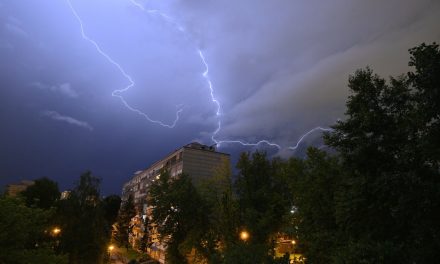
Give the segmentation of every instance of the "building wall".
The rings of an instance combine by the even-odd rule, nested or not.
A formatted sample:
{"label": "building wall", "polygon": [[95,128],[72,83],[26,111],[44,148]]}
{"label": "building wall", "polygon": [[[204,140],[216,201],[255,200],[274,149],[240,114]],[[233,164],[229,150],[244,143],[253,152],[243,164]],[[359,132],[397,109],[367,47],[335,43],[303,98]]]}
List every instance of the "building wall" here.
{"label": "building wall", "polygon": [[229,154],[218,152],[212,147],[210,147],[197,143],[191,143],[173,152],[162,159],[156,162],[146,169],[141,171],[137,171],[133,176],[131,180],[124,184],[123,188],[122,199],[126,200],[128,195],[132,195],[136,204],[141,207],[145,201],[148,190],[152,183],[160,177],[160,173],[164,168],[168,171],[171,177],[176,177],[183,173],[187,174],[196,182],[204,178],[208,178],[214,175],[216,168],[222,165],[225,161],[230,162]]}
{"label": "building wall", "polygon": [[163,159],[156,162],[148,168],[142,171],[137,171],[131,180],[125,184],[123,188],[122,199],[125,200],[127,199],[129,195],[132,195],[137,206],[142,207],[142,204],[145,202],[149,187],[156,180],[160,177],[160,173],[164,168],[170,173],[171,177],[177,177],[177,175],[181,174],[183,165],[182,160],[182,154],[183,149],[179,149],[170,154]]}
{"label": "building wall", "polygon": [[191,148],[185,147],[183,153],[183,173],[188,174],[192,178],[193,182],[197,184],[200,180],[212,177],[216,171],[225,161],[229,163],[230,158],[228,154],[217,152],[210,150]]}
{"label": "building wall", "polygon": [[[188,174],[196,185],[200,180],[214,176],[218,167],[224,166],[225,161],[229,163],[230,159],[229,154],[218,152],[214,148],[197,143],[192,143],[174,151],[162,159],[152,164],[149,168],[135,173],[131,180],[124,184],[123,189],[122,199],[125,200],[132,194],[138,211],[137,218],[147,217],[151,220],[151,213],[152,208],[147,203],[148,190],[152,183],[159,179],[162,170],[166,169],[172,178],[177,177],[183,173]],[[142,234],[138,233],[139,230],[148,230],[149,234],[149,241],[152,247],[147,249],[147,252],[162,263],[165,261],[164,258],[165,245],[161,244],[159,240],[159,235],[157,229],[153,224],[149,226],[137,229],[133,237],[142,237]],[[138,243],[133,240],[133,244]]]}
{"label": "building wall", "polygon": [[28,187],[34,184],[34,181],[33,181],[24,180],[19,183],[14,184],[10,184],[6,186],[6,195],[8,195],[14,197],[18,195],[20,193],[27,189],[27,187]]}

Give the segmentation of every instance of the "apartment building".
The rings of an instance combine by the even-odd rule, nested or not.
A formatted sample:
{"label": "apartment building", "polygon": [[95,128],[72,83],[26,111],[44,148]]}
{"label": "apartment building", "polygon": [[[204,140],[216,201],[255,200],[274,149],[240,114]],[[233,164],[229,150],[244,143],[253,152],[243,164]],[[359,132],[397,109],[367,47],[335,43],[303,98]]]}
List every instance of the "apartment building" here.
{"label": "apartment building", "polygon": [[5,193],[10,196],[15,197],[25,190],[30,186],[34,184],[34,181],[26,180],[22,180],[21,182],[7,185]]}
{"label": "apartment building", "polygon": [[123,200],[127,199],[129,195],[133,196],[138,215],[133,219],[132,224],[135,227],[131,236],[130,240],[134,246],[139,243],[145,232],[148,232],[149,246],[147,252],[162,263],[165,262],[164,254],[165,248],[159,241],[158,234],[154,225],[146,227],[140,225],[140,219],[144,219],[150,215],[151,208],[147,203],[147,196],[150,185],[160,177],[160,173],[164,170],[167,170],[171,177],[176,177],[183,173],[189,175],[195,184],[199,181],[213,176],[217,168],[221,166],[226,162],[230,163],[230,155],[216,151],[215,146],[208,146],[193,142],[174,151],[162,159],[154,163],[145,170],[137,171],[133,176],[131,180],[124,184],[122,195]]}

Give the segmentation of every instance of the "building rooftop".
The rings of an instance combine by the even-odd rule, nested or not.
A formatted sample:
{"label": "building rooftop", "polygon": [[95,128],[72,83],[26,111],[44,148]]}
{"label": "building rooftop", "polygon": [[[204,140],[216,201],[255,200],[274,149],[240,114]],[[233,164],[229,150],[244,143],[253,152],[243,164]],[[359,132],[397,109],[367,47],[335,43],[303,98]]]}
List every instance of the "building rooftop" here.
{"label": "building rooftop", "polygon": [[[174,154],[182,149],[193,149],[197,150],[214,152],[220,154],[230,156],[230,154],[216,151],[215,144],[210,146],[202,144],[198,142],[192,142],[171,152],[165,156],[161,159],[149,165],[146,169],[153,167],[158,164],[167,159]],[[141,170],[138,170],[133,174],[136,175],[146,170],[145,169]]]}

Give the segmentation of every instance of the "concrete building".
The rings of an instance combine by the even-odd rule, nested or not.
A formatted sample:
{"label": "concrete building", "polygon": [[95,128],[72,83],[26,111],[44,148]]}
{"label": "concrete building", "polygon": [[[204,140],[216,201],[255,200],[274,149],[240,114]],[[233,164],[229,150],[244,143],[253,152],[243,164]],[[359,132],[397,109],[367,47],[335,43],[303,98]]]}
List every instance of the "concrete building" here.
{"label": "concrete building", "polygon": [[68,190],[61,192],[60,199],[61,200],[65,200],[69,198],[71,194],[71,191],[69,190]]}
{"label": "concrete building", "polygon": [[201,179],[211,177],[215,172],[215,170],[225,162],[229,162],[230,158],[230,155],[225,153],[217,152],[213,146],[207,146],[195,142],[184,146],[174,151],[162,159],[152,164],[151,166],[144,170],[138,171],[134,174],[131,180],[124,184],[123,188],[122,197],[123,201],[127,199],[129,194],[133,196],[136,206],[142,207],[148,191],[148,187],[159,177],[162,170],[167,170],[171,177],[175,177],[183,173],[188,174],[196,184]]}
{"label": "concrete building", "polygon": [[150,215],[149,212],[152,208],[147,204],[147,196],[150,185],[160,177],[160,173],[165,169],[170,174],[171,178],[177,177],[183,173],[189,175],[196,185],[200,180],[212,177],[215,173],[216,169],[225,163],[229,164],[230,160],[230,155],[225,153],[217,152],[214,146],[208,146],[193,142],[174,151],[162,159],[154,163],[146,169],[135,173],[130,181],[123,185],[122,200],[126,200],[130,194],[133,196],[138,215],[133,220],[131,225],[135,227],[131,236],[130,240],[135,247],[138,244],[145,231],[147,231],[150,246],[147,250],[153,257],[163,263],[164,261],[164,245],[160,244],[155,226],[153,225],[147,227],[139,226],[139,219],[144,219]]}
{"label": "concrete building", "polygon": [[34,181],[24,180],[23,179],[20,183],[10,184],[6,186],[6,192],[5,190],[6,195],[8,195],[14,197],[25,190],[30,186],[34,184]]}

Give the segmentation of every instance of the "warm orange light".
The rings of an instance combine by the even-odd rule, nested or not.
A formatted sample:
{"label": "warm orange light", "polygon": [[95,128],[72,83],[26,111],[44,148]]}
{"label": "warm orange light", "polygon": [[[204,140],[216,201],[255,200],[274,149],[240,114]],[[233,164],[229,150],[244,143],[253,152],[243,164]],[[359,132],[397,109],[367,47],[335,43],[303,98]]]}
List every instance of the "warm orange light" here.
{"label": "warm orange light", "polygon": [[290,242],[294,245],[297,243],[295,242],[297,241],[293,240]]}
{"label": "warm orange light", "polygon": [[52,231],[54,235],[58,235],[61,231],[61,229],[56,227],[52,230]]}
{"label": "warm orange light", "polygon": [[244,241],[248,240],[250,235],[249,234],[247,231],[241,231],[240,234],[240,239]]}
{"label": "warm orange light", "polygon": [[114,248],[113,244],[112,246],[111,244],[108,248],[109,251],[112,251]]}

